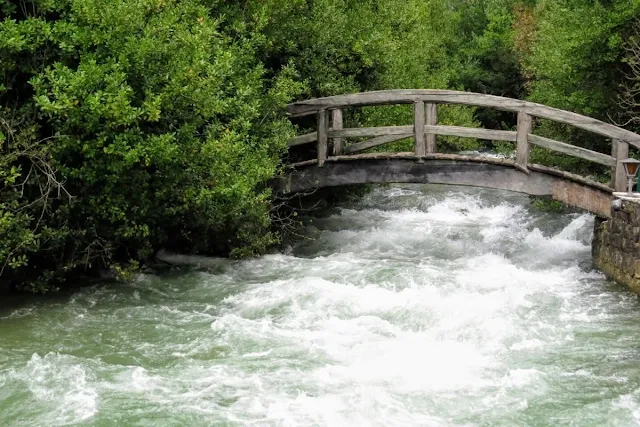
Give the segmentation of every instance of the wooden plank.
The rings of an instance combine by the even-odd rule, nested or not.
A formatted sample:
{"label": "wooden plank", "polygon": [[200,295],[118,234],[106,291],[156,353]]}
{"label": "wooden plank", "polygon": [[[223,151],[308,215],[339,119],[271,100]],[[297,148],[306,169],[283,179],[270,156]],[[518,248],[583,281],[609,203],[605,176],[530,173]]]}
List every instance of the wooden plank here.
{"label": "wooden plank", "polygon": [[407,126],[391,126],[379,127],[357,128],[348,128],[340,130],[329,130],[329,137],[333,138],[338,137],[348,138],[349,137],[372,137],[388,135],[400,135],[408,133],[413,135],[414,127],[411,125]]}
{"label": "wooden plank", "polygon": [[416,156],[421,156],[425,154],[425,132],[424,128],[425,124],[425,106],[423,101],[418,101],[414,103],[414,149]]}
{"label": "wooden plank", "polygon": [[328,141],[328,115],[327,110],[319,110],[317,117],[317,152],[318,166],[322,167],[327,157]]}
{"label": "wooden plank", "polygon": [[[433,153],[422,157],[426,161],[451,160],[459,162],[467,162],[493,164],[508,167],[516,167],[515,163],[512,159],[477,156],[473,156],[457,154]],[[415,160],[417,156],[412,152],[397,153],[395,152],[377,152],[375,153],[364,153],[352,155],[346,155],[328,158],[327,162],[339,163],[342,162],[352,162],[362,160],[387,160],[400,159]],[[612,190],[605,184],[593,181],[581,176],[549,167],[535,164],[528,164],[529,171],[535,171],[559,177],[569,181],[580,183],[610,194]],[[311,165],[315,163],[315,160],[302,162],[295,165]]]}
{"label": "wooden plank", "polygon": [[612,139],[612,156],[616,162],[612,170],[612,180],[611,185],[615,192],[627,192],[627,179],[622,162],[623,159],[628,158],[629,152],[629,144],[624,141],[616,139]]}
{"label": "wooden plank", "polygon": [[[465,137],[492,140],[509,141],[516,142],[516,132],[476,128],[470,128],[454,126],[435,125],[437,126],[424,125],[425,134],[429,134]],[[414,134],[414,126],[388,126],[386,127],[352,128],[348,128],[340,130],[329,130],[329,137],[373,137],[391,135],[397,135]]]}
{"label": "wooden plank", "polygon": [[640,135],[607,123],[575,113],[554,108],[526,101],[484,94],[444,90],[419,89],[421,90],[391,90],[342,95],[324,98],[313,99],[290,104],[288,108],[290,116],[302,116],[314,113],[323,108],[333,108],[356,107],[368,105],[379,105],[412,103],[419,101],[430,103],[437,103],[488,107],[505,111],[522,112],[533,116],[571,125],[607,137],[623,140],[636,147],[640,148]]}
{"label": "wooden plank", "polygon": [[285,165],[286,168],[293,169],[306,166],[313,165],[317,164],[317,159],[310,159],[312,160],[308,160],[295,163],[292,163]]}
{"label": "wooden plank", "polygon": [[[437,126],[425,125],[425,133],[427,136],[431,134],[437,135],[465,137],[487,140],[504,141],[516,142],[516,131],[507,131],[477,128],[470,128],[455,126],[435,125]],[[413,127],[408,126],[395,127],[363,128],[353,128],[338,130],[343,132],[337,132],[332,129],[329,130],[329,136],[335,138],[337,134],[343,137],[364,136],[382,136],[378,134],[401,136],[403,139],[405,134],[411,135]],[[298,136],[287,144],[291,147],[317,141],[317,132]]]}
{"label": "wooden plank", "polygon": [[608,194],[609,194],[613,191],[607,185],[599,182],[594,181],[584,177],[557,169],[546,166],[535,164],[530,163],[527,168],[531,171],[536,171],[563,178],[567,180],[583,184],[590,187],[595,188]]}
{"label": "wooden plank", "polygon": [[526,171],[528,163],[530,151],[530,147],[528,141],[528,136],[531,132],[532,128],[532,119],[530,115],[524,112],[519,112],[517,117],[516,152],[516,164]]}
{"label": "wooden plank", "polygon": [[607,166],[615,166],[616,162],[614,158],[608,155],[572,145],[543,137],[537,135],[529,134],[528,139],[531,144],[551,150],[587,160]]}
{"label": "wooden plank", "polygon": [[425,132],[428,134],[474,138],[486,140],[507,141],[516,142],[516,131],[507,131],[477,128],[470,128],[455,126],[450,126],[436,125],[438,126],[425,125]]}
{"label": "wooden plank", "polygon": [[298,136],[291,140],[287,143],[288,147],[291,147],[305,144],[317,141],[317,132],[307,134]]}
{"label": "wooden plank", "polygon": [[[332,110],[332,129],[339,130],[343,129],[343,115],[341,109]],[[337,137],[332,139],[333,145],[333,155],[335,156],[343,154],[344,144],[344,138]]]}
{"label": "wooden plank", "polygon": [[406,134],[396,135],[387,135],[378,137],[365,141],[347,146],[343,149],[343,154],[351,154],[381,145],[392,142],[404,139],[413,136],[410,132]]}
{"label": "wooden plank", "polygon": [[[437,104],[433,103],[426,103],[426,126],[435,126],[437,123]],[[426,146],[426,153],[432,153],[436,152],[436,133],[427,133],[425,142]]]}

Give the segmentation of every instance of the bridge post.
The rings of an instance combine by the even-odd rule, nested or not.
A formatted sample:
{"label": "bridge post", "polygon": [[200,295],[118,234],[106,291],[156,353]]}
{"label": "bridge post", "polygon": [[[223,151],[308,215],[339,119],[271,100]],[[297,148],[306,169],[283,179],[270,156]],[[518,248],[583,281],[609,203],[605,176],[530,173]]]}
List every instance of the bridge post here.
{"label": "bridge post", "polygon": [[530,146],[528,140],[528,136],[532,131],[532,118],[529,114],[522,112],[518,112],[517,123],[517,131],[516,140],[517,144],[516,149],[516,165],[522,168],[526,171],[528,171],[528,163],[530,151]]}
{"label": "bridge post", "polygon": [[[339,130],[343,129],[343,114],[341,109],[333,109],[332,112],[332,130]],[[343,138],[333,138],[333,156],[343,155],[344,146],[344,142]]]}
{"label": "bridge post", "polygon": [[416,156],[420,157],[425,155],[425,106],[424,101],[414,101],[414,133],[415,143],[414,147]]}
{"label": "bridge post", "polygon": [[328,137],[328,115],[326,109],[318,110],[317,121],[317,156],[318,166],[322,167],[327,158],[328,145],[327,141]]}
{"label": "bridge post", "polygon": [[611,176],[612,176],[611,187],[618,192],[625,192],[627,189],[627,178],[621,161],[629,156],[629,145],[628,143],[618,139],[612,139],[612,156],[616,161],[616,166],[613,166]]}
{"label": "bridge post", "polygon": [[[437,104],[433,103],[426,103],[426,124],[434,126],[437,125]],[[428,133],[426,136],[426,153],[436,153],[436,133]]]}

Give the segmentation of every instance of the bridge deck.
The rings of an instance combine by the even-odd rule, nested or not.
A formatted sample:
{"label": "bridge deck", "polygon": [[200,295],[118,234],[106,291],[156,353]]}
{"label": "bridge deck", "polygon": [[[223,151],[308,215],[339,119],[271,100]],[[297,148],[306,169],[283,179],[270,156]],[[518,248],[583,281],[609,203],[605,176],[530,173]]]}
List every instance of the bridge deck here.
{"label": "bridge deck", "polygon": [[469,186],[513,191],[531,195],[549,197],[604,217],[610,217],[612,188],[577,175],[533,164],[526,173],[519,169],[513,160],[449,154],[437,154],[421,156],[418,160],[413,153],[373,153],[353,156],[338,156],[328,158],[322,167],[319,167],[316,160],[291,165],[290,172],[284,177],[271,182],[273,187],[279,193],[295,193],[318,188],[359,184],[386,183],[424,183]]}
{"label": "bridge deck", "polygon": [[[497,165],[513,168],[525,173],[529,173],[526,171],[522,171],[513,159],[499,157],[476,155],[468,155],[444,153],[438,153],[426,154],[422,156],[417,156],[412,152],[377,152],[354,155],[331,156],[326,159],[326,163],[345,162],[351,162],[365,160],[390,160],[399,159],[417,161],[440,160],[446,160],[460,162],[467,162]],[[528,171],[535,171],[555,176],[590,187],[597,189],[609,194],[613,192],[612,188],[606,184],[589,179],[583,176],[541,165],[533,164],[528,164]],[[294,170],[312,166],[317,166],[319,160],[315,159],[288,164],[287,169]]]}

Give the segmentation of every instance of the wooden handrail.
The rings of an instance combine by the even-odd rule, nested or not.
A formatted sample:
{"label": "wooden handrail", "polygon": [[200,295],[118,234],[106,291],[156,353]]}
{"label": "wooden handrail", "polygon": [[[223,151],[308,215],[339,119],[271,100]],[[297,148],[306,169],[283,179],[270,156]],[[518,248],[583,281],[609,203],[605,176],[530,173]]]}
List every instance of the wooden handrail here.
{"label": "wooden handrail", "polygon": [[605,122],[575,113],[527,101],[477,93],[446,90],[419,89],[415,90],[389,90],[340,95],[297,102],[288,105],[288,112],[291,117],[298,117],[313,114],[322,109],[340,109],[351,107],[413,103],[420,101],[427,103],[463,105],[495,108],[499,110],[525,113],[532,116],[571,125],[606,137],[620,139],[640,149],[640,135]]}
{"label": "wooden handrail", "polygon": [[529,134],[528,139],[529,143],[541,147],[551,150],[597,163],[607,166],[614,167],[616,166],[616,159],[611,156],[569,144],[542,137],[537,135]]}
{"label": "wooden handrail", "polygon": [[[287,144],[291,147],[313,142],[317,143],[317,163],[321,168],[328,156],[328,139],[333,141],[333,156],[356,153],[379,145],[413,136],[415,157],[419,160],[427,154],[436,152],[436,135],[441,135],[516,142],[516,167],[528,173],[529,153],[533,145],[612,167],[612,187],[617,191],[623,191],[626,183],[621,162],[628,154],[629,144],[640,149],[640,135],[605,122],[575,113],[526,101],[484,94],[444,90],[420,89],[416,90],[389,90],[342,95],[308,100],[289,104],[288,111],[291,118],[317,114],[318,126],[316,132],[296,137]],[[508,131],[437,125],[437,104],[451,104],[493,108],[517,113],[517,131]],[[391,126],[360,128],[343,128],[342,108],[384,105],[391,104],[414,104],[414,124],[407,126]],[[532,134],[532,117],[546,119],[580,128],[612,139],[612,155],[604,154]],[[344,147],[344,137],[374,137],[366,141]],[[328,126],[330,111],[332,126]]]}
{"label": "wooden handrail", "polygon": [[[478,128],[471,128],[456,126],[432,125],[424,125],[425,135],[436,135],[465,137],[489,140],[516,142],[516,132]],[[329,129],[328,134],[330,138],[361,137],[373,137],[393,135],[413,135],[413,126],[388,126],[386,127],[352,128],[336,129]],[[305,135],[298,136],[287,143],[289,147],[312,143],[317,141],[317,133],[313,132]]]}

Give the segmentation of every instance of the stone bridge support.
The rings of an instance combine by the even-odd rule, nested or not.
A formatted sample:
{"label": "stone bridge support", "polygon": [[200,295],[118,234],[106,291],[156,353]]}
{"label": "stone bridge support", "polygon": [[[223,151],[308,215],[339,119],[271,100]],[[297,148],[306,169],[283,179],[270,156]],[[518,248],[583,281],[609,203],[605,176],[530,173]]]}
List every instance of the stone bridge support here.
{"label": "stone bridge support", "polygon": [[640,198],[635,199],[621,196],[613,201],[611,211],[611,217],[607,219],[597,218],[596,220],[592,248],[592,254],[594,265],[612,279],[628,287],[636,293],[640,293]]}

